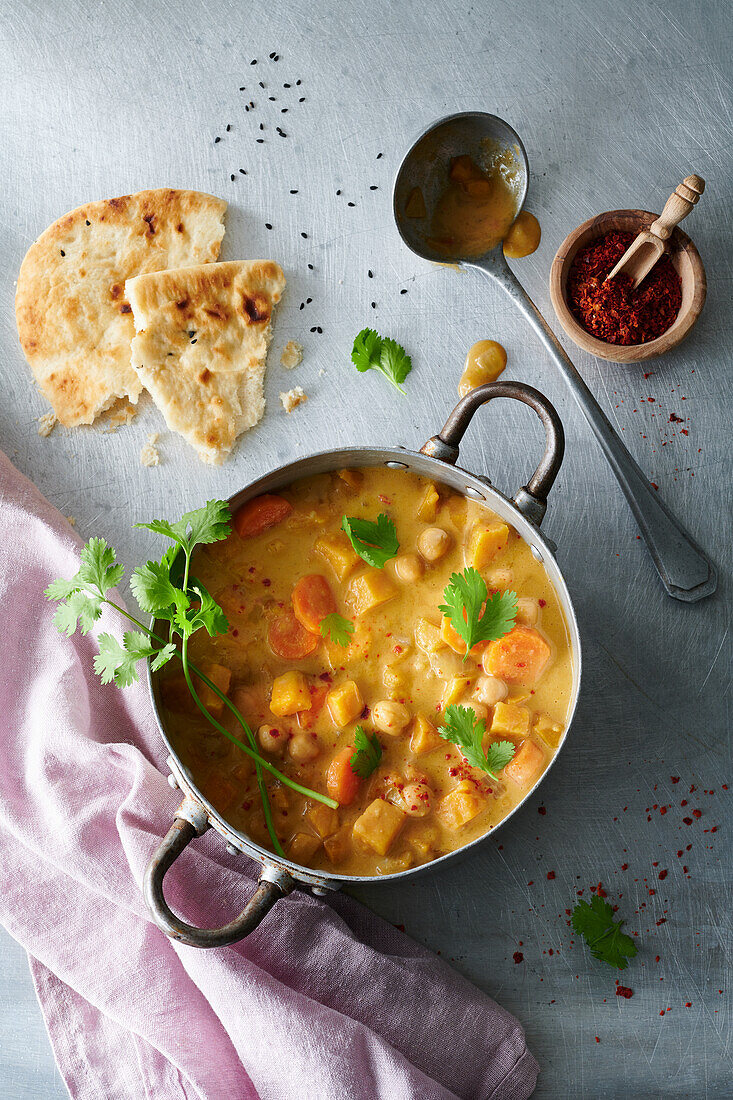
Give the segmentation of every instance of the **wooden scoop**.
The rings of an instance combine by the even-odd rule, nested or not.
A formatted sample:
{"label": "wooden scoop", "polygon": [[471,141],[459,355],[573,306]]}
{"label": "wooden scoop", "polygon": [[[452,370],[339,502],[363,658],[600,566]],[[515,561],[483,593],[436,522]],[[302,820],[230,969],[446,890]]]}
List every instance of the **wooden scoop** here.
{"label": "wooden scoop", "polygon": [[620,273],[630,276],[634,287],[638,287],[648,274],[665,251],[665,243],[678,223],[690,213],[704,191],[705,181],[697,175],[689,175],[676,189],[667,201],[661,214],[650,226],[648,230],[643,231],[638,235],[606,278],[606,282]]}

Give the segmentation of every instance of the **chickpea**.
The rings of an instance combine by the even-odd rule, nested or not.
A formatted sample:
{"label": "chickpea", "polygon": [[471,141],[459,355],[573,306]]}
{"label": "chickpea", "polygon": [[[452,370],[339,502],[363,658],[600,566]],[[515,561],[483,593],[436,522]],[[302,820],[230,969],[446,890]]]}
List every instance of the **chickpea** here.
{"label": "chickpea", "polygon": [[294,734],[288,745],[289,753],[293,760],[299,763],[306,763],[316,758],[320,753],[320,748],[315,738],[310,734],[303,731]]}
{"label": "chickpea", "polygon": [[478,700],[487,706],[492,706],[499,701],[505,698],[508,692],[507,685],[501,680],[491,675],[483,675],[477,681],[475,687],[475,694]]}
{"label": "chickpea", "polygon": [[512,583],[513,579],[512,569],[498,567],[489,571],[486,578],[489,589],[494,589],[507,590]]}
{"label": "chickpea", "polygon": [[417,554],[403,554],[396,558],[394,567],[397,578],[404,583],[416,583],[424,574],[425,568],[423,560]]}
{"label": "chickpea", "polygon": [[283,750],[287,739],[278,727],[268,724],[262,724],[257,731],[257,738],[263,751],[274,754],[280,754]]}
{"label": "chickpea", "polygon": [[438,527],[431,527],[423,530],[418,537],[417,546],[420,554],[427,562],[435,562],[442,558],[449,550],[453,541],[451,535],[443,529]]}
{"label": "chickpea", "polygon": [[405,705],[389,700],[381,700],[373,707],[371,715],[373,723],[379,730],[392,736],[398,736],[406,727],[410,721],[411,717],[410,713]]}
{"label": "chickpea", "polygon": [[517,608],[516,621],[521,624],[534,625],[538,622],[539,614],[539,606],[537,598],[523,597],[517,600]]}
{"label": "chickpea", "polygon": [[405,785],[402,792],[403,809],[409,816],[423,817],[431,811],[431,797],[432,793],[429,786],[422,782],[413,782]]}

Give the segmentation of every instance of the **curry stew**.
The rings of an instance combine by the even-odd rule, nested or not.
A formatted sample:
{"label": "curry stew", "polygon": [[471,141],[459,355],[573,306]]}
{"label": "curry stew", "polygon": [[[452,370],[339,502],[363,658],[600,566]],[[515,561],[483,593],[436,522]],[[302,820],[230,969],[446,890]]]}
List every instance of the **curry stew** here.
{"label": "curry stew", "polygon": [[[337,875],[387,875],[421,864],[462,847],[492,829],[518,804],[546,768],[563,736],[572,696],[572,655],[562,608],[545,571],[516,532],[486,507],[409,472],[370,467],[316,475],[242,506],[228,539],[197,551],[195,574],[223,607],[229,622],[228,634],[210,638],[201,630],[192,640],[190,657],[234,702],[252,727],[262,753],[290,778],[338,800],[338,810],[307,799],[265,774],[277,834],[290,860]],[[167,669],[161,673],[161,694],[168,736],[198,787],[228,822],[263,847],[271,848],[251,759],[201,717],[180,677]],[[465,644],[438,610],[451,575],[469,565],[479,569],[490,591],[514,590],[519,598],[516,625],[501,641],[475,646],[464,662]],[[459,750],[437,733],[443,710],[451,703],[469,706],[486,722],[485,742],[510,739],[516,747],[513,757],[495,779],[467,764]],[[343,515],[375,520],[382,511],[395,523],[400,550],[381,570],[365,564],[341,529]],[[382,760],[370,776],[361,779],[350,767],[357,724],[382,744]],[[355,624],[347,647],[320,635],[320,620],[335,611]],[[235,734],[240,727],[210,689],[201,686],[201,698],[217,719]]]}

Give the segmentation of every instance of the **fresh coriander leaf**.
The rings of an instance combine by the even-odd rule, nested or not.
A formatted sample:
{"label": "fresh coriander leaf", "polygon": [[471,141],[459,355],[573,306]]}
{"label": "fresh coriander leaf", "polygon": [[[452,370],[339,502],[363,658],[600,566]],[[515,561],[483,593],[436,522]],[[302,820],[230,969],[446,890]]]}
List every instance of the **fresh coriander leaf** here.
{"label": "fresh coriander leaf", "polygon": [[167,643],[158,650],[152,661],[151,666],[152,671],[156,672],[171,660],[177,653],[176,646],[172,643]]}
{"label": "fresh coriander leaf", "polygon": [[366,733],[361,725],[357,725],[355,730],[354,741],[355,748],[349,762],[352,769],[357,775],[364,779],[369,777],[379,765],[382,755],[382,747],[376,735]]}
{"label": "fresh coriander leaf", "polygon": [[382,339],[375,330],[364,328],[355,339],[351,355],[352,361],[359,372],[365,372],[372,368],[380,359],[382,347]]}
{"label": "fresh coriander leaf", "polygon": [[[146,565],[135,569],[130,578],[130,587],[141,610],[153,615],[157,618],[171,618],[174,609],[180,606],[184,593],[170,581],[170,566],[165,556],[163,562],[148,561]],[[184,604],[189,605],[187,599]]]}
{"label": "fresh coriander leaf", "polygon": [[361,558],[374,567],[381,568],[398,553],[399,547],[395,525],[386,514],[381,513],[375,522],[355,517],[342,516],[342,528],[349,538],[354,549]]}
{"label": "fresh coriander leaf", "polygon": [[321,620],[320,627],[320,632],[323,637],[329,636],[332,642],[343,647],[348,646],[355,628],[352,620],[347,619],[336,613],[331,613]]}
{"label": "fresh coriander leaf", "polygon": [[119,584],[124,572],[124,566],[115,563],[115,551],[102,538],[91,538],[80,551],[81,566],[74,580],[81,587],[85,585],[97,588],[102,596],[109,590]]}
{"label": "fresh coriander leaf", "polygon": [[405,396],[405,391],[401,385],[412,369],[411,360],[401,345],[389,338],[383,338],[373,329],[363,329],[355,339],[351,355],[352,361],[358,370],[363,373],[373,368],[383,374],[401,394]]}
{"label": "fresh coriander leaf", "polygon": [[439,610],[448,617],[452,626],[466,644],[465,660],[471,648],[478,642],[497,640],[509,632],[514,626],[517,608],[517,595],[513,592],[495,593],[489,597],[486,585],[479,572],[474,567],[467,567],[462,574],[454,573],[444,591],[445,604],[439,605]]}
{"label": "fresh coriander leaf", "polygon": [[227,502],[220,500],[210,500],[201,508],[185,513],[180,520],[181,526],[190,528],[188,542],[191,549],[197,545],[214,543],[225,539],[231,531],[231,512]]}
{"label": "fresh coriander leaf", "polygon": [[492,743],[486,753],[483,749],[483,740],[486,730],[484,719],[477,720],[473,709],[453,704],[446,709],[444,716],[444,724],[438,730],[441,737],[457,746],[469,765],[485,772],[498,782],[496,772],[502,769],[513,758],[515,747],[511,742],[505,741]]}
{"label": "fresh coriander leaf", "polygon": [[585,938],[595,958],[619,969],[625,969],[628,964],[628,959],[636,956],[637,948],[633,939],[621,931],[624,920],[615,921],[613,908],[606,900],[595,894],[589,903],[582,899],[576,904],[571,917],[573,929]]}
{"label": "fresh coriander leaf", "polygon": [[180,530],[180,524],[172,524],[166,520],[155,520],[148,522],[140,522],[133,525],[133,527],[147,529],[155,533],[171,539],[183,550],[187,550],[187,545],[185,529]]}
{"label": "fresh coriander leaf", "polygon": [[64,602],[60,603],[53,617],[53,621],[57,629],[68,636],[73,636],[78,626],[82,634],[87,634],[101,615],[101,596],[77,590],[70,595]]}
{"label": "fresh coriander leaf", "polygon": [[45,590],[44,595],[46,599],[54,601],[64,600],[74,593],[79,592],[79,585],[72,581],[68,581],[60,578],[51,582]]}
{"label": "fresh coriander leaf", "polygon": [[221,634],[226,634],[229,628],[229,623],[223,610],[201,583],[193,579],[191,583],[191,590],[199,596],[200,606],[194,612],[190,619],[190,623],[192,632],[202,627],[206,629],[210,636]]}
{"label": "fresh coriander leaf", "polygon": [[175,646],[170,643],[160,649],[152,645],[147,635],[138,631],[124,632],[122,645],[113,635],[104,633],[99,636],[99,653],[94,659],[94,667],[104,684],[114,681],[117,687],[128,687],[139,678],[136,666],[139,661],[154,656],[154,667],[156,671],[176,653]]}

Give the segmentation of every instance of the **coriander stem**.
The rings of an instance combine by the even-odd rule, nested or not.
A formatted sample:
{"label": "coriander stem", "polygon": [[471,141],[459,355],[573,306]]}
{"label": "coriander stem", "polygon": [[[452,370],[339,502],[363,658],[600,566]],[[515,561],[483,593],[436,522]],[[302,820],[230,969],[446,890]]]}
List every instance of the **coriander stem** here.
{"label": "coriander stem", "polygon": [[[282,773],[254,750],[245,745],[214,720],[207,712],[210,721],[228,738],[257,763],[281,782],[303,796],[323,803],[331,808],[338,808],[339,803],[327,796],[303,786]],[[248,725],[236,706],[227,697],[194,663],[189,661],[189,667],[222,701],[235,716],[243,729],[248,730]],[[163,645],[169,644],[123,608],[105,597],[102,597],[104,601],[137,626],[152,639]],[[179,660],[181,656],[177,650]]]}

